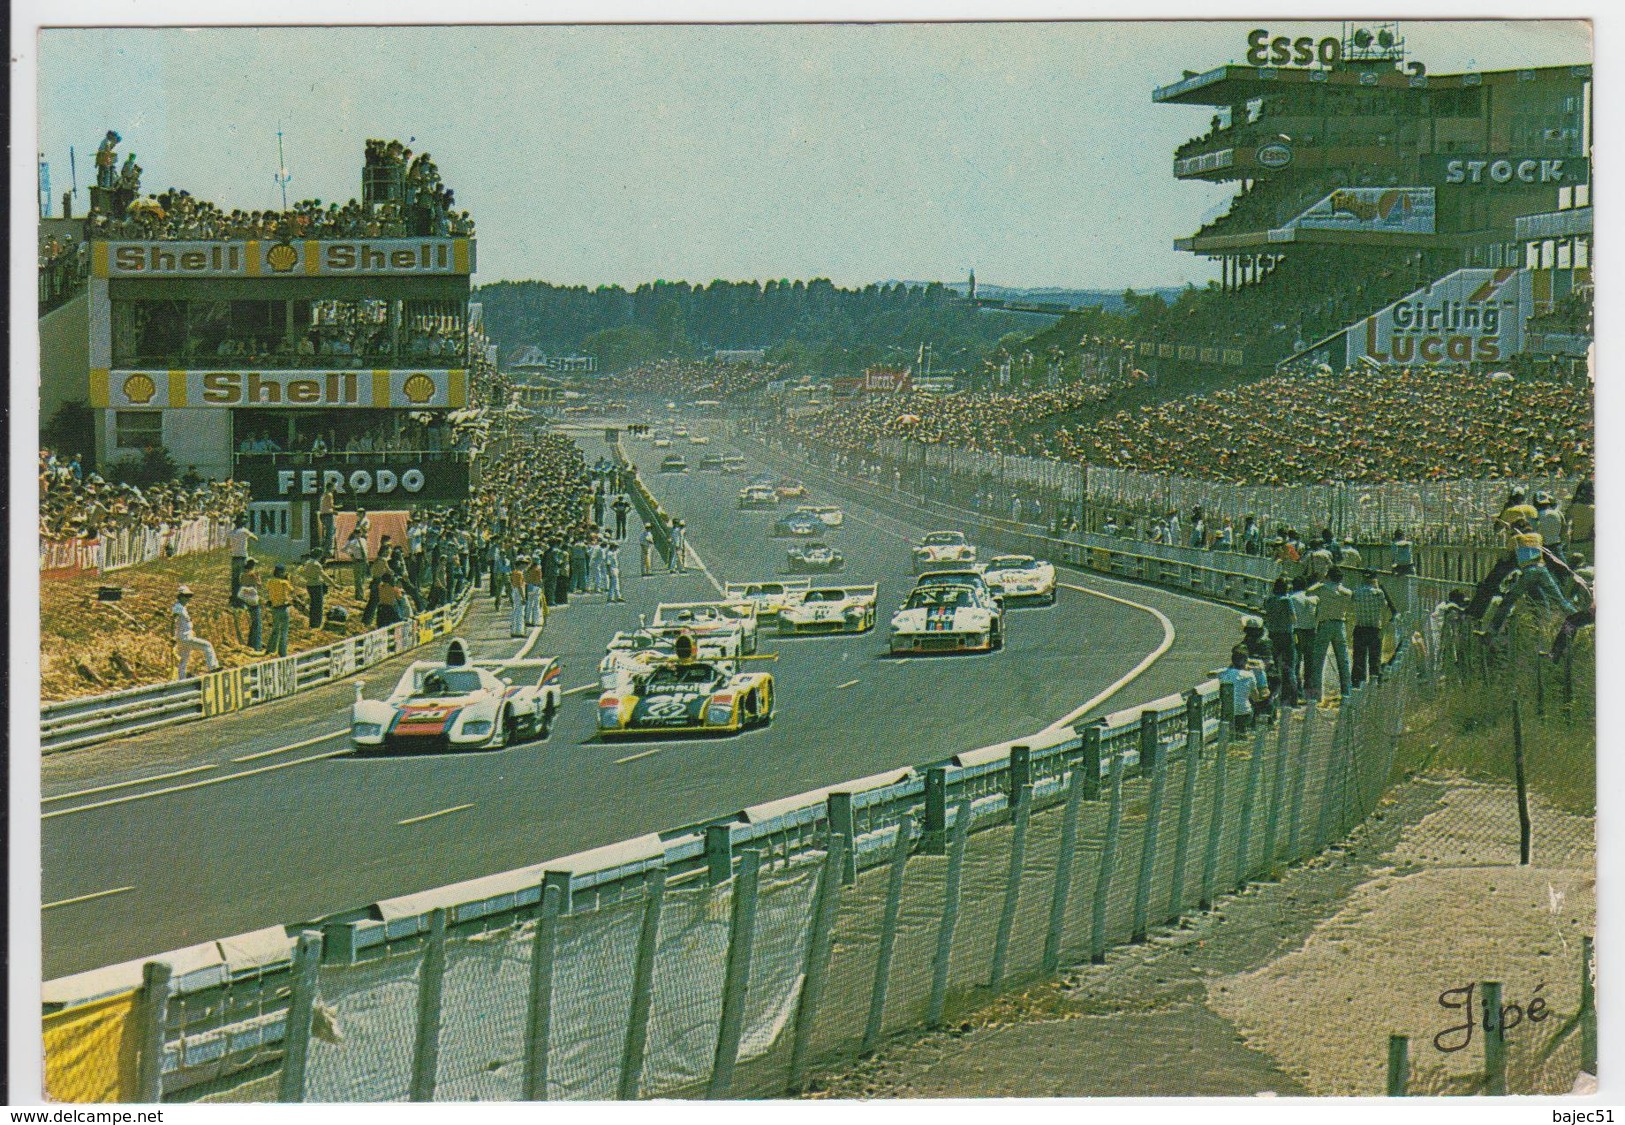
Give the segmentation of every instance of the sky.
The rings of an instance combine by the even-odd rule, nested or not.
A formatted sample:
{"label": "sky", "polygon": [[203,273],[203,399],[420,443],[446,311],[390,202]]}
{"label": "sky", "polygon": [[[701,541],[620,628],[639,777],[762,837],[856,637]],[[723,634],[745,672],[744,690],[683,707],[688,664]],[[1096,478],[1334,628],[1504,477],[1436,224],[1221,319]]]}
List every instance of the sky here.
{"label": "sky", "polygon": [[[534,278],[565,284],[825,276],[844,286],[889,279],[960,280],[973,267],[981,283],[1114,289],[1202,282],[1217,275],[1207,261],[1171,247],[1219,211],[1237,186],[1175,182],[1171,169],[1174,148],[1207,129],[1210,108],[1153,105],[1152,88],[1243,57],[1252,26],[1291,36],[1338,34],[1336,22],[1271,20],[1247,22],[376,28],[51,29],[39,33],[39,138],[57,201],[70,182],[69,147],[76,151],[81,210],[98,140],[113,127],[144,169],[143,189],[183,188],[230,209],[276,207],[277,131],[283,130],[291,199],[346,200],[358,194],[364,139],[396,136],[433,155],[444,179],[478,223],[478,282]],[[1435,73],[1590,62],[1590,31],[1583,21],[1404,23],[1409,50]]]}

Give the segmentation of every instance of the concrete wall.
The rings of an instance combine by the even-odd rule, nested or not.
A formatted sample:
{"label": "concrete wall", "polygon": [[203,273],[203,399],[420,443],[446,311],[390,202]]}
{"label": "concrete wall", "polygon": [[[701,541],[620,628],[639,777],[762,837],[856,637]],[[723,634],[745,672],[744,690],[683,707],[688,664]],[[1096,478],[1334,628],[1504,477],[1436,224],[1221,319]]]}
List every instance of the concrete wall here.
{"label": "concrete wall", "polygon": [[40,415],[42,424],[47,423],[62,404],[74,400],[87,401],[89,390],[88,296],[81,294],[39,319],[40,354]]}

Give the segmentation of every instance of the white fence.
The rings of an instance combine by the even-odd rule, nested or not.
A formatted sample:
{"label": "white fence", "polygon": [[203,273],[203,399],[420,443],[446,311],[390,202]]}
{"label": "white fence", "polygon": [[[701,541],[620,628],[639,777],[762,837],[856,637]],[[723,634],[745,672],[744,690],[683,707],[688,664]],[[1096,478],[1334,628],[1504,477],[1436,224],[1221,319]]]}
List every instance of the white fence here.
{"label": "white fence", "polygon": [[165,558],[198,553],[226,546],[230,529],[228,521],[208,517],[198,517],[175,524],[162,524],[155,527],[141,526],[101,532],[95,539],[40,540],[40,571],[46,573],[79,573],[94,570],[105,573]]}

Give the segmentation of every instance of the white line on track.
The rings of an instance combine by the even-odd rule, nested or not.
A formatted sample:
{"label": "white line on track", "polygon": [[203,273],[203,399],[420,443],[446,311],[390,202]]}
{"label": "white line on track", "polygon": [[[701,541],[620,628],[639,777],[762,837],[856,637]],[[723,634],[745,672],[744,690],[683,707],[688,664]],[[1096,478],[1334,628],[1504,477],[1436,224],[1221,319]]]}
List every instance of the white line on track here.
{"label": "white line on track", "polygon": [[271,756],[293,750],[300,749],[347,734],[349,728],[342,728],[322,735],[315,736],[295,743],[231,759],[231,763],[244,763]]}
{"label": "white line on track", "polygon": [[726,588],[714,575],[707,566],[697,551],[690,545],[685,544],[688,553],[703,574],[713,586],[718,596],[726,599]]}
{"label": "white line on track", "polygon": [[473,808],[475,803],[468,803],[396,821],[396,826],[405,826],[419,823]]}
{"label": "white line on track", "polygon": [[42,798],[42,804],[86,796],[155,781],[166,780],[209,770],[216,768],[214,764],[207,764],[127,781],[94,787],[89,789]]}
{"label": "white line on track", "polygon": [[860,679],[853,679],[837,686],[837,690],[844,689],[855,685],[861,682]]}
{"label": "white line on track", "polygon": [[135,886],[126,886],[91,893],[56,901],[42,905],[41,911],[55,908],[99,899],[135,890]]}
{"label": "white line on track", "polygon": [[564,691],[560,694],[567,696],[598,688],[600,685],[596,683],[587,683]]}
{"label": "white line on track", "polygon": [[666,747],[655,747],[615,760],[614,764],[622,764],[657,754],[663,751]]}
{"label": "white line on track", "polygon": [[1164,634],[1161,643],[1134,667],[1094,697],[1076,708],[1044,729],[1041,734],[1053,733],[1068,727],[1081,716],[1115,695],[1147,670],[1171,648],[1176,636],[1175,627],[1167,616],[1156,608],[1124,598],[1070,583],[1056,583],[1064,588],[1136,608],[1152,615],[1160,622]]}
{"label": "white line on track", "polygon": [[515,653],[511,659],[517,660],[524,659],[542,635],[544,627],[540,625],[532,628],[524,643]]}
{"label": "white line on track", "polygon": [[236,780],[257,774],[264,773],[350,753],[350,747],[346,746],[338,749],[257,768],[238,772],[222,777],[208,779],[110,799],[43,814],[41,819],[49,819],[173,793],[192,790]]}

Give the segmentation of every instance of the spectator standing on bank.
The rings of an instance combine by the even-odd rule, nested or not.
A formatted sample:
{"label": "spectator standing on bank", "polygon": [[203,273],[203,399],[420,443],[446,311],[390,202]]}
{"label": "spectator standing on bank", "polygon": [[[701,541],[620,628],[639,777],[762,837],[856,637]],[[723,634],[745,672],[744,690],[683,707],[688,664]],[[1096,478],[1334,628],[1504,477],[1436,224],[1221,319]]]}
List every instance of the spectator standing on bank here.
{"label": "spectator standing on bank", "polygon": [[187,678],[188,662],[194,653],[202,655],[208,672],[218,671],[219,665],[212,643],[195,636],[193,624],[187,607],[193,594],[189,586],[182,584],[177,590],[175,603],[171,610],[175,623],[175,640],[178,659],[178,680]]}
{"label": "spectator standing on bank", "polygon": [[620,546],[619,541],[612,541],[605,545],[604,563],[607,583],[607,601],[611,603],[621,603],[625,600],[622,594],[620,582],[618,554]]}
{"label": "spectator standing on bank", "polygon": [[1499,632],[1504,626],[1514,606],[1525,594],[1532,593],[1543,603],[1559,608],[1565,616],[1573,614],[1576,608],[1563,594],[1547,565],[1548,559],[1564,565],[1545,550],[1541,536],[1527,520],[1520,519],[1513,524],[1513,549],[1518,577],[1511,589],[1505,593],[1489,625],[1489,632]]}
{"label": "spectator standing on bank", "polygon": [[596,537],[587,547],[589,576],[588,581],[589,592],[602,593],[607,589],[608,579],[606,568],[606,550],[601,540]]}
{"label": "spectator standing on bank", "polygon": [[379,582],[390,571],[391,547],[391,537],[386,534],[381,537],[379,551],[368,567],[369,581],[367,600],[362,617],[363,624],[370,627],[376,621],[379,602]]}
{"label": "spectator standing on bank", "polygon": [[1297,670],[1298,660],[1295,639],[1295,614],[1288,583],[1285,577],[1277,577],[1273,583],[1270,596],[1264,602],[1263,613],[1284,706],[1296,706],[1300,703]]}
{"label": "spectator standing on bank", "polygon": [[241,579],[236,598],[247,610],[249,617],[249,633],[247,641],[248,647],[257,652],[263,648],[263,619],[257,565],[253,558],[248,558],[242,568]]}
{"label": "spectator standing on bank", "polygon": [[654,564],[655,538],[651,527],[645,524],[640,541],[642,569],[642,576],[646,578],[653,574]]}
{"label": "spectator standing on bank", "polygon": [[393,573],[387,570],[377,583],[377,620],[380,627],[388,627],[403,620],[402,607],[403,592]]}
{"label": "spectator standing on bank", "polygon": [[1363,560],[1352,537],[1344,537],[1342,544],[1341,551],[1337,559],[1337,564],[1345,573],[1363,568]]}
{"label": "spectator standing on bank", "polygon": [[1317,702],[1321,701],[1325,658],[1329,647],[1335,659],[1341,695],[1347,696],[1350,686],[1350,665],[1346,622],[1351,606],[1352,592],[1342,585],[1342,571],[1334,566],[1322,581],[1309,587],[1309,592],[1316,600],[1316,630],[1311,665],[1310,698]]}
{"label": "spectator standing on bank", "polygon": [[683,521],[674,519],[671,534],[671,552],[669,572],[674,573],[686,573],[686,530]]}
{"label": "spectator standing on bank", "polygon": [[1380,681],[1382,662],[1382,646],[1383,626],[1398,612],[1387,592],[1379,584],[1375,571],[1366,571],[1352,594],[1351,609],[1353,624],[1353,653],[1352,686],[1358,688],[1368,677],[1374,681]]}
{"label": "spectator standing on bank", "polygon": [[314,629],[321,629],[325,622],[325,597],[328,584],[328,577],[322,564],[320,551],[311,551],[301,570],[301,575],[309,601],[308,606],[309,628]]}
{"label": "spectator standing on bank", "polygon": [[336,486],[329,481],[319,499],[318,507],[322,536],[320,558],[331,557],[334,553],[336,534]]}
{"label": "spectator standing on bank", "polygon": [[1233,725],[1233,729],[1237,734],[1251,729],[1253,722],[1253,699],[1262,692],[1254,671],[1248,667],[1250,657],[1245,645],[1238,645],[1232,648],[1230,666],[1222,671],[1217,678],[1221,684],[1226,683],[1233,685],[1232,715],[1226,717]]}
{"label": "spectator standing on bank", "polygon": [[1256,556],[1263,555],[1263,538],[1262,531],[1258,526],[1254,515],[1249,514],[1244,517],[1244,524],[1241,535],[1241,549],[1246,554]]}
{"label": "spectator standing on bank", "polygon": [[544,589],[545,569],[533,558],[524,571],[525,614],[524,621],[529,628],[544,625],[547,602]]}
{"label": "spectator standing on bank", "polygon": [[1414,545],[1408,538],[1402,529],[1394,529],[1391,551],[1394,575],[1407,576],[1415,574],[1414,557]]}
{"label": "spectator standing on bank", "polygon": [[550,604],[563,606],[568,604],[573,579],[572,564],[572,552],[564,541],[560,539],[555,541],[550,551],[555,565],[556,581],[554,593],[550,600]]}
{"label": "spectator standing on bank", "polygon": [[1561,511],[1557,508],[1553,495],[1543,491],[1536,494],[1535,501],[1538,516],[1533,528],[1542,536],[1544,547],[1560,560],[1566,562],[1565,543],[1566,522]]}
{"label": "spectator standing on bank", "polygon": [[505,596],[510,589],[509,577],[511,564],[500,542],[493,540],[490,546],[489,588],[495,608],[500,611]]}
{"label": "spectator standing on bank", "polygon": [[292,583],[288,580],[286,567],[279,564],[274,567],[272,578],[266,582],[265,599],[271,610],[271,629],[265,651],[268,656],[287,657],[293,589]]}
{"label": "spectator standing on bank", "polygon": [[354,597],[359,601],[367,596],[368,581],[370,574],[367,538],[358,528],[352,531],[346,543],[345,554],[351,565]]}
{"label": "spectator standing on bank", "polygon": [[579,540],[575,540],[569,546],[570,593],[581,594],[589,591],[589,555],[587,545]]}
{"label": "spectator standing on bank", "polygon": [[618,542],[625,540],[627,527],[627,520],[631,505],[626,495],[622,494],[615,501],[611,507],[615,517],[615,537]]}
{"label": "spectator standing on bank", "polygon": [[504,582],[511,592],[510,637],[515,638],[523,637],[525,633],[528,608],[529,588],[527,573],[530,566],[530,559],[523,557],[516,559],[514,567]]}
{"label": "spectator standing on bank", "polygon": [[1569,527],[1565,546],[1570,553],[1580,552],[1589,560],[1595,558],[1595,527],[1594,486],[1592,481],[1586,480],[1577,484],[1570,500],[1567,512]]}
{"label": "spectator standing on bank", "polygon": [[259,538],[248,529],[246,517],[239,517],[235,522],[235,526],[228,536],[231,564],[231,598],[234,605],[237,600],[241,576],[244,565],[249,558],[251,546]]}

